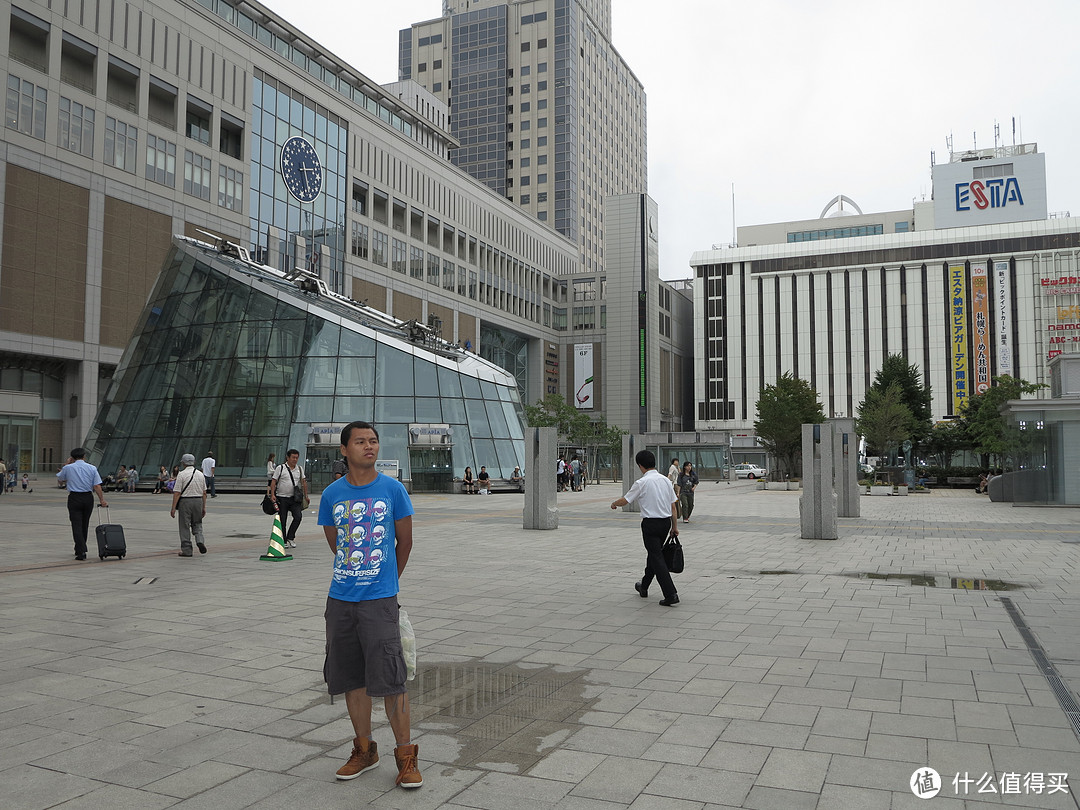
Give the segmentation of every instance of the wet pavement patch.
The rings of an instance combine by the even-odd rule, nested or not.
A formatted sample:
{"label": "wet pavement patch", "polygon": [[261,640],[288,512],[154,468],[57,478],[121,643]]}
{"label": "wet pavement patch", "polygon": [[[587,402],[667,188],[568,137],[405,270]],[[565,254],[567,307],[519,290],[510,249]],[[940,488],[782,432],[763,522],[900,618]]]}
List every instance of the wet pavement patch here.
{"label": "wet pavement patch", "polygon": [[929,587],[937,587],[967,590],[1011,591],[1025,588],[1021,584],[995,579],[948,577],[929,574],[910,574],[866,572],[845,573],[844,576],[861,579],[892,581],[904,581],[914,586]]}
{"label": "wet pavement patch", "polygon": [[600,691],[585,680],[588,670],[565,667],[466,663],[419,665],[416,679],[409,683],[410,707],[414,726],[422,730],[429,744],[446,746],[445,759],[463,767],[471,766],[522,774],[583,726],[577,722],[596,700],[585,696]]}

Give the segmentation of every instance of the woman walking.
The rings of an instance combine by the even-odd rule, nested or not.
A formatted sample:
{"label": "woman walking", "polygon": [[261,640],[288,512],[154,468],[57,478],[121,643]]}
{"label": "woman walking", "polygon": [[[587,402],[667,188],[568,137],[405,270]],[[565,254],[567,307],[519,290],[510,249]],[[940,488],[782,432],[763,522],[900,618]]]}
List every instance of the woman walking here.
{"label": "woman walking", "polygon": [[699,482],[699,478],[690,461],[685,461],[678,476],[677,483],[679,498],[679,506],[682,519],[684,523],[688,523],[694,507],[694,491]]}
{"label": "woman walking", "polygon": [[268,485],[273,478],[275,472],[276,466],[275,462],[276,458],[276,453],[270,453],[267,460],[267,468],[266,472]]}

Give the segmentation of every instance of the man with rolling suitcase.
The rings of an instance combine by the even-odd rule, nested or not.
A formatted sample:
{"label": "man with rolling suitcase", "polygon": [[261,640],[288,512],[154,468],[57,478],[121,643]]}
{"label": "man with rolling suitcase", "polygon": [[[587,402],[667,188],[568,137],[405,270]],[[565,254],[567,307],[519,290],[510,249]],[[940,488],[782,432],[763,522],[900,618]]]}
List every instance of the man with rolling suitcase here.
{"label": "man with rolling suitcase", "polygon": [[87,539],[90,521],[94,506],[94,495],[96,494],[101,507],[108,507],[102,487],[102,481],[98,469],[85,461],[86,450],[80,447],[72,450],[67,463],[57,475],[58,481],[65,483],[68,493],[67,507],[72,528],[75,556],[76,560],[85,560],[87,555]]}
{"label": "man with rolling suitcase", "polygon": [[206,513],[206,503],[207,487],[205,475],[195,467],[195,457],[191,454],[183,454],[181,461],[182,470],[177,474],[173,489],[173,495],[170,516],[175,518],[179,511],[179,532],[181,547],[178,557],[192,557],[192,534],[201,555],[207,552],[203,534],[202,523]]}

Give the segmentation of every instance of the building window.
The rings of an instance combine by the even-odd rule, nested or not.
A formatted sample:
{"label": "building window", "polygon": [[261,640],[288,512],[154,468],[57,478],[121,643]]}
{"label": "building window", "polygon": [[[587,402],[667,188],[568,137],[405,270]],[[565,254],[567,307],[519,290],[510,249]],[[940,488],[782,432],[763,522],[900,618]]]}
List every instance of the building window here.
{"label": "building window", "polygon": [[530,204],[531,200],[531,194],[524,194],[520,196],[519,202],[522,204]]}
{"label": "building window", "polygon": [[6,126],[40,140],[44,140],[47,103],[47,89],[14,76],[9,75],[8,80],[6,107]]}
{"label": "building window", "polygon": [[548,141],[548,136],[537,136],[537,146],[542,147],[546,146]]}
{"label": "building window", "polygon": [[440,283],[440,261],[437,255],[430,253],[427,256],[427,282],[438,287]]}
{"label": "building window", "polygon": [[555,307],[552,311],[552,328],[556,331],[567,331],[567,317],[566,308]]}
{"label": "building window", "polygon": [[542,203],[547,202],[548,198],[548,192],[537,192],[537,202]]}
{"label": "building window", "polygon": [[467,291],[467,286],[468,272],[466,267],[458,265],[457,295],[465,296]]}
{"label": "building window", "polygon": [[548,124],[548,120],[545,116],[537,119],[537,128],[546,128]]}
{"label": "building window", "polygon": [[469,280],[468,297],[473,300],[477,300],[478,284],[478,277],[476,271],[470,271],[469,276]]}
{"label": "building window", "polygon": [[529,52],[531,49],[531,42],[526,41],[521,43],[521,52]]}
{"label": "building window", "polygon": [[371,257],[372,262],[386,268],[388,259],[388,234],[376,230],[372,230]]}
{"label": "building window", "polygon": [[585,306],[583,307],[573,307],[573,330],[596,329],[595,318],[595,306]]}
{"label": "building window", "polygon": [[358,182],[354,182],[352,189],[352,210],[356,213],[367,217],[368,210],[368,193],[369,189],[366,183]]}
{"label": "building window", "polygon": [[219,133],[219,151],[236,159],[241,159],[242,153],[243,126],[238,122],[227,120],[222,112]]}
{"label": "building window", "polygon": [[548,182],[548,175],[545,173],[539,173],[537,176],[537,180],[538,184],[542,184]]}
{"label": "building window", "polygon": [[60,100],[58,122],[58,141],[60,146],[65,149],[89,157],[93,157],[94,137],[95,111],[69,99],[61,96]]}
{"label": "building window", "polygon": [[406,242],[398,239],[392,239],[391,269],[396,272],[404,274],[407,269],[407,247]]}
{"label": "building window", "polygon": [[443,259],[443,269],[442,286],[444,290],[453,291],[455,287],[455,266],[452,261]]}
{"label": "building window", "polygon": [[111,117],[107,117],[104,141],[104,164],[132,173],[136,173],[136,163],[138,132],[137,128],[128,125]]}
{"label": "building window", "polygon": [[894,231],[897,233],[904,233],[909,232],[910,228],[910,223],[907,221],[900,221],[894,223]]}
{"label": "building window", "polygon": [[186,120],[185,133],[187,137],[197,141],[206,145],[210,145],[210,115],[201,109],[194,107],[189,103],[186,115]]}
{"label": "building window", "polygon": [[369,253],[369,227],[354,221],[352,222],[351,245],[351,254],[362,259],[368,259]]}
{"label": "building window", "polygon": [[413,246],[410,249],[410,259],[409,274],[411,278],[419,279],[423,280],[424,268],[424,251],[420,248]]}
{"label": "building window", "polygon": [[147,134],[145,175],[146,179],[174,188],[175,184],[176,145],[162,138]]}
{"label": "building window", "polygon": [[596,279],[589,279],[577,280],[573,281],[573,298],[574,302],[592,301],[596,300],[596,292],[597,290]]}
{"label": "building window", "polygon": [[243,173],[230,167],[222,165],[219,168],[218,191],[218,205],[227,209],[238,212],[242,211],[243,193]]}
{"label": "building window", "polygon": [[211,158],[196,154],[189,150],[185,150],[184,183],[184,193],[206,200],[210,200],[211,178]]}

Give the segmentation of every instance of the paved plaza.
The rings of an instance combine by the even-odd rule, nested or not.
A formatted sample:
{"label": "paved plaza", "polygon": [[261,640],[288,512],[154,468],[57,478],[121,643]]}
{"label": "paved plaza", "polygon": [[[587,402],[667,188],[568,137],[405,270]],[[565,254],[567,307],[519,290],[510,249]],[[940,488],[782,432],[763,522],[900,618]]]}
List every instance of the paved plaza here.
{"label": "paved plaza", "polygon": [[[1080,779],[1080,510],[1017,508],[962,491],[861,499],[862,518],[840,518],[838,541],[800,540],[798,492],[761,491],[754,482],[701,484],[692,523],[681,526],[688,571],[675,577],[682,602],[669,609],[634,593],[644,559],[636,515],[609,510],[622,487],[612,483],[559,495],[560,528],[546,533],[521,529],[522,496],[416,495],[415,548],[399,596],[416,629],[420,669],[410,688],[424,787],[408,792],[394,787],[393,737],[380,710],[374,736],[382,749],[382,766],[349,783],[333,778],[351,750],[352,731],[341,698],[331,704],[322,681],[323,619],[332,560],[312,510],[306,514],[291,563],[259,562],[271,532],[256,495],[224,495],[208,502],[207,554],[178,559],[178,536],[164,496],[110,493],[113,520],[126,526],[128,558],[75,562],[62,492],[42,480],[32,492],[0,495],[0,807],[10,810],[41,808],[447,808],[631,810],[971,807],[1077,808]],[[909,784],[929,767],[940,773],[939,794],[927,802]]]}

